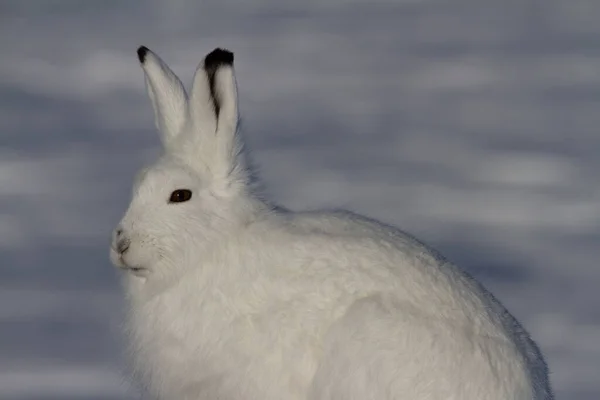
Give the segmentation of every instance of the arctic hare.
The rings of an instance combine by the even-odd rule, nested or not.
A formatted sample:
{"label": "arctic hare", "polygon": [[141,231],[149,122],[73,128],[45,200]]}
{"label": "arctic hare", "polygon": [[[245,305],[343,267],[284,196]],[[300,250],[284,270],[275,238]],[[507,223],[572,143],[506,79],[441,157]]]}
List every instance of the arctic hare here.
{"label": "arctic hare", "polygon": [[111,261],[122,270],[128,305],[128,325],[134,371],[152,397],[164,400],[226,399],[231,400],[542,400],[552,399],[546,364],[534,341],[506,309],[476,281],[420,242],[395,228],[350,212],[290,212],[259,197],[238,130],[237,92],[231,51],[217,48],[207,55],[195,73],[189,97],[179,79],[157,55],[144,46],[137,50],[165,152],[156,162],[137,176],[129,209],[113,233]]}

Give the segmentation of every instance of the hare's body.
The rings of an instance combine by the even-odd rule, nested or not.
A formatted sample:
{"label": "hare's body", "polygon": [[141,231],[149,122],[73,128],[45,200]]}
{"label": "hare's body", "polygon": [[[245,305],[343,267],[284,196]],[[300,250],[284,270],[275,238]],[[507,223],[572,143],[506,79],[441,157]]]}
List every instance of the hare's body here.
{"label": "hare's body", "polygon": [[[269,207],[250,192],[242,158],[236,159],[226,173],[225,183],[209,175],[217,172],[185,154],[195,141],[178,145],[142,176],[129,210],[115,234],[112,256],[117,265],[129,271],[124,279],[129,301],[130,340],[136,372],[152,394],[162,400],[226,399],[231,400],[364,400],[451,400],[551,400],[546,364],[534,343],[511,315],[478,283],[410,236],[376,221],[345,212],[293,213]],[[209,62],[205,66],[211,84],[219,128],[228,99],[220,84],[219,69]],[[160,120],[161,105],[157,103],[157,88],[169,80],[153,82],[152,68],[165,66],[151,53],[152,65],[141,55],[161,129],[177,120]],[[224,152],[230,157],[240,157],[238,150]],[[190,188],[191,197],[181,193],[180,187]],[[205,138],[204,146],[220,149]]]}

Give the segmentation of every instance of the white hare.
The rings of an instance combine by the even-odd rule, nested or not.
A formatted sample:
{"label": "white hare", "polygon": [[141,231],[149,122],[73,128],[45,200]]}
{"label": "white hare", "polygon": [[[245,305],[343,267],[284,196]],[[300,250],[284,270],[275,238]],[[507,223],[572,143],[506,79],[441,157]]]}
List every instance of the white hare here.
{"label": "white hare", "polygon": [[237,91],[231,51],[216,49],[207,55],[195,74],[189,97],[179,79],[158,56],[143,46],[137,49],[164,148],[163,156],[137,176],[130,205],[113,235],[111,259],[122,271],[128,303],[128,330],[135,373],[153,398],[164,400],[226,399],[231,400],[510,400],[552,400],[546,364],[537,347],[517,321],[480,284],[420,242],[391,226],[348,212],[291,212],[266,202],[257,193],[238,130]]}

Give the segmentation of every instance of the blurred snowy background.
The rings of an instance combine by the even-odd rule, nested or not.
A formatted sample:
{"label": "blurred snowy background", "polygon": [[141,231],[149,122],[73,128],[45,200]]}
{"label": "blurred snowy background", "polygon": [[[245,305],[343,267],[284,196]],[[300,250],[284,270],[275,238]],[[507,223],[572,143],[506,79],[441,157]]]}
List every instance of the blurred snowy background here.
{"label": "blurred snowy background", "polygon": [[392,222],[422,238],[483,281],[528,328],[547,355],[558,399],[598,400],[600,396],[600,180],[600,2],[595,0],[377,0],[215,1],[180,0],[148,1],[2,0],[0,10],[0,400],[137,399],[121,373],[119,325],[121,302],[117,276],[108,260],[108,235],[126,207],[134,172],[157,152],[159,143],[134,50],[142,43],[159,53],[187,83],[203,55],[218,45],[235,51],[245,134],[274,198],[295,209],[337,205]]}

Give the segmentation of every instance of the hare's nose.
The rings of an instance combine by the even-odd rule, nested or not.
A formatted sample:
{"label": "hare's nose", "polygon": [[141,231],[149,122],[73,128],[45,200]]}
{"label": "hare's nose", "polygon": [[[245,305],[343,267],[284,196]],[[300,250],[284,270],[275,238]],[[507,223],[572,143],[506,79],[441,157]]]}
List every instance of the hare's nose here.
{"label": "hare's nose", "polygon": [[124,238],[117,240],[117,250],[120,254],[124,254],[129,248],[131,243],[129,239],[125,238]]}

